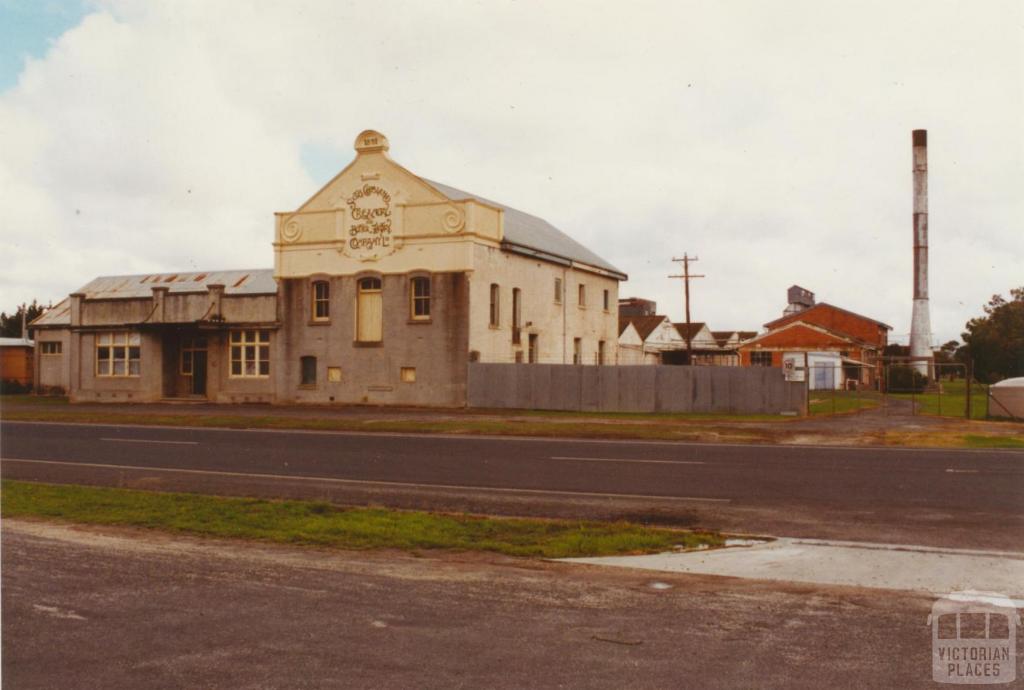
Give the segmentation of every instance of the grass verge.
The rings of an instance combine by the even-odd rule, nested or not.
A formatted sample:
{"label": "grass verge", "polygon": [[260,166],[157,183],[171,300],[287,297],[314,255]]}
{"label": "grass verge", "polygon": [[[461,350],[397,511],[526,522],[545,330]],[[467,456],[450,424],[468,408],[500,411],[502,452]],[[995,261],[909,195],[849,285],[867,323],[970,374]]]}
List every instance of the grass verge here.
{"label": "grass verge", "polygon": [[448,434],[509,436],[564,437],[649,440],[724,440],[732,442],[768,442],[775,436],[760,429],[740,429],[707,423],[680,424],[678,420],[608,423],[597,421],[574,420],[480,419],[469,416],[458,420],[335,418],[236,415],[184,414],[147,414],[143,405],[138,413],[108,412],[70,407],[63,408],[17,409],[4,411],[3,419],[7,421],[34,421],[68,423],[209,427],[236,429],[263,429]]}
{"label": "grass verge", "polygon": [[969,435],[964,435],[964,441],[967,447],[972,448],[1020,448],[1024,449],[1024,437],[1003,437],[979,435]]}
{"label": "grass verge", "polygon": [[2,516],[56,519],[88,524],[129,526],[215,537],[253,539],[283,543],[319,545],[350,549],[444,549],[497,552],[508,555],[555,558],[660,552],[679,546],[691,548],[704,544],[714,546],[724,543],[719,534],[647,527],[627,522],[612,523],[533,519],[504,519],[371,508],[345,508],[322,502],[227,498],[181,493],[161,493],[112,488],[44,484],[6,480],[2,484]]}

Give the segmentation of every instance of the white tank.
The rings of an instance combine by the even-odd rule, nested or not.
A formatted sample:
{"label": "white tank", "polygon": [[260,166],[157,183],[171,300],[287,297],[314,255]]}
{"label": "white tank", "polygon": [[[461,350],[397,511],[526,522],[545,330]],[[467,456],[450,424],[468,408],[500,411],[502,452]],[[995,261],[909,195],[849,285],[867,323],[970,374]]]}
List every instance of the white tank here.
{"label": "white tank", "polygon": [[1013,417],[1024,421],[1024,377],[1019,377],[1004,380],[992,385],[990,389],[990,397],[989,412],[991,416]]}

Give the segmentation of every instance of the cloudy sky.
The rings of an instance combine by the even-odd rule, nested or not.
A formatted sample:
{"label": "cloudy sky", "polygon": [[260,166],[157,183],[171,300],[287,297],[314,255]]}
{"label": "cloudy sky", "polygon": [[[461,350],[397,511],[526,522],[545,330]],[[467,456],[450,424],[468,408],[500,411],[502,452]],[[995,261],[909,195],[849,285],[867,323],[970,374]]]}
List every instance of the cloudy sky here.
{"label": "cloudy sky", "polygon": [[349,162],[356,133],[374,127],[389,136],[393,158],[413,171],[545,217],[631,275],[621,294],[657,299],[660,312],[682,317],[682,291],[670,258],[689,251],[707,277],[693,283],[692,316],[718,329],[754,329],[781,314],[788,285],[801,284],[824,300],[890,323],[895,341],[906,342],[911,310],[911,129],[929,129],[932,322],[936,344],[957,336],[990,296],[1024,283],[1024,3],[987,1],[716,1],[610,2],[536,1],[324,2],[0,0],[0,292],[5,310],[31,298],[54,302],[99,274],[272,266],[273,211],[293,209]]}

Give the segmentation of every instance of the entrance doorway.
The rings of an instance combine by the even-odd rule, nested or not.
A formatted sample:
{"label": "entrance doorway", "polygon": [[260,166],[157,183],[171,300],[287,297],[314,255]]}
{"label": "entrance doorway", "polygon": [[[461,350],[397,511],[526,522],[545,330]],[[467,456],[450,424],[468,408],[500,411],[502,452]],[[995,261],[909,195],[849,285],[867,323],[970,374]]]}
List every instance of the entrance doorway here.
{"label": "entrance doorway", "polygon": [[191,379],[192,383],[191,390],[191,395],[206,396],[207,374],[207,354],[206,350],[193,350],[193,371]]}
{"label": "entrance doorway", "polygon": [[207,337],[183,337],[180,342],[180,374],[184,379],[184,389],[189,396],[207,396],[208,366]]}

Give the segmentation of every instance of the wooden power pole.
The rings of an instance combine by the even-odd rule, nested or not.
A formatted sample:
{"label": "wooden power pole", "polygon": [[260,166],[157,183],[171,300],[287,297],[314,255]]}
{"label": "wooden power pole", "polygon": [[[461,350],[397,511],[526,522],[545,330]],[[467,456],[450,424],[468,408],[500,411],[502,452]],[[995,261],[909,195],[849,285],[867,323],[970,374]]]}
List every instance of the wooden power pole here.
{"label": "wooden power pole", "polygon": [[689,288],[690,280],[705,277],[704,275],[698,275],[690,274],[689,269],[689,263],[698,261],[698,257],[690,257],[685,252],[683,258],[677,258],[673,257],[672,261],[682,263],[683,267],[683,274],[679,275],[670,275],[669,278],[678,278],[683,279],[684,285],[684,298],[686,333],[685,337],[687,352],[687,365],[693,365],[690,312],[689,299]]}

